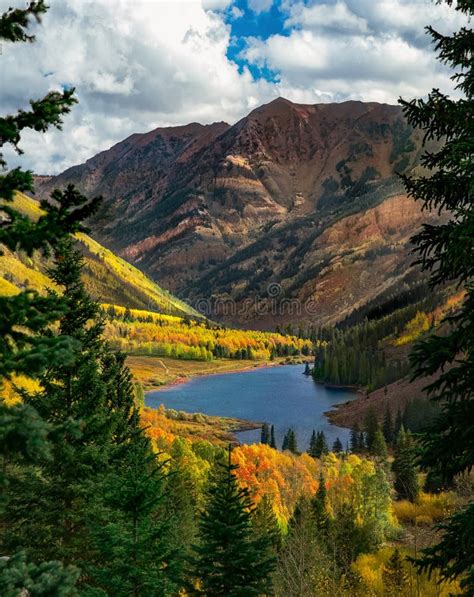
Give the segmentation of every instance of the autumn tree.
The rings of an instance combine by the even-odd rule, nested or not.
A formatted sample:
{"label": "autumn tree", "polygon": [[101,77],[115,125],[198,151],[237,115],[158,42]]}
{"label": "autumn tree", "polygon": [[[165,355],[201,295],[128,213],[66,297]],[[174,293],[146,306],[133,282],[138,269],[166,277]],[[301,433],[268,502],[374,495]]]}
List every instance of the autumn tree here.
{"label": "autumn tree", "polygon": [[311,505],[307,500],[301,500],[298,505],[295,514],[290,521],[288,533],[283,546],[279,553],[277,569],[275,575],[275,586],[276,594],[291,597],[318,597],[322,595],[330,595],[337,594],[335,588],[333,567],[324,542],[321,538],[317,528]]}
{"label": "autumn tree", "polygon": [[408,583],[408,575],[402,558],[398,549],[396,548],[382,571],[382,578],[383,580],[385,593],[389,596],[395,597],[399,595],[403,595]]}

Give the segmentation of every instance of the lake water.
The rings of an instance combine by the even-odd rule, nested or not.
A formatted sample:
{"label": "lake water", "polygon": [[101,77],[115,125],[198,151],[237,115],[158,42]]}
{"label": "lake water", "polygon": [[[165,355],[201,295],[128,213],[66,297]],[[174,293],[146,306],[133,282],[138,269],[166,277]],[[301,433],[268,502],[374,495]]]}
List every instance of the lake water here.
{"label": "lake water", "polygon": [[[277,445],[280,449],[283,437],[290,426],[296,431],[299,450],[307,449],[313,429],[324,431],[330,447],[338,436],[345,446],[349,438],[349,430],[331,425],[323,414],[335,405],[356,398],[356,393],[347,390],[327,388],[314,382],[312,377],[303,375],[304,365],[289,365],[265,368],[258,368],[249,371],[200,377],[193,378],[188,382],[148,393],[146,397],[146,406],[158,408],[161,403],[166,407],[189,412],[198,412],[210,415],[232,417],[267,423],[274,426]],[[238,440],[244,443],[254,443],[260,440],[260,429],[237,433]]]}

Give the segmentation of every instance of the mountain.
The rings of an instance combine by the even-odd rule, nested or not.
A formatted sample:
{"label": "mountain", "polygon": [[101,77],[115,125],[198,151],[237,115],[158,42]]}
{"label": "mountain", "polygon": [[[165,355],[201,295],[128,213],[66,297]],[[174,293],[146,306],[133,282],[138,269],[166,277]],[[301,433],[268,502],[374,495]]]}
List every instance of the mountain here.
{"label": "mountain", "polygon": [[[188,305],[181,301],[159,286],[139,270],[111,252],[85,234],[77,234],[77,240],[85,260],[84,281],[88,291],[94,299],[104,303],[119,305],[133,309],[145,309],[182,316],[186,315],[193,316],[198,314]],[[41,292],[47,287],[52,287],[52,283],[47,275],[44,259],[38,255],[32,258],[20,253],[13,253],[3,248],[4,254],[0,256],[0,294],[7,295],[16,293],[27,286]],[[14,207],[34,220],[40,216],[41,210],[37,202],[21,193],[16,193]]]}
{"label": "mountain", "polygon": [[334,321],[417,283],[417,273],[410,270],[409,239],[422,221],[436,216],[420,213],[419,208],[405,193],[396,173],[420,170],[421,134],[407,125],[399,106],[348,101],[340,104],[301,105],[281,98],[258,108],[233,126],[223,123],[164,128],[133,136],[58,176],[39,180],[39,192],[45,196],[51,189],[73,182],[86,194],[103,194],[105,206],[92,224],[95,237],[168,288],[207,310],[207,314],[234,323],[262,326],[291,321]]}

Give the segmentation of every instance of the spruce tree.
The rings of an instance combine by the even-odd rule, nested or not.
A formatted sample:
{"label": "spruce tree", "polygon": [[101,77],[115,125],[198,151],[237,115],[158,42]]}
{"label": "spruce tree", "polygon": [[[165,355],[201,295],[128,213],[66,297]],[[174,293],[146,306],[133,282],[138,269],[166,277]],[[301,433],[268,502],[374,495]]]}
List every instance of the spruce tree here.
{"label": "spruce tree", "polygon": [[293,429],[289,428],[283,439],[282,449],[283,451],[288,450],[294,453],[298,452],[296,435]]}
{"label": "spruce tree", "polygon": [[333,452],[337,454],[341,453],[343,451],[343,447],[342,443],[339,438],[340,437],[337,437],[333,444]]}
{"label": "spruce tree", "polygon": [[375,433],[379,430],[379,426],[376,414],[374,409],[370,408],[367,413],[365,419],[364,424],[364,428],[366,436],[366,441],[367,449],[370,451],[375,438]]}
{"label": "spruce tree", "polygon": [[[157,478],[150,444],[141,427],[130,373],[124,365],[124,355],[112,353],[103,338],[99,306],[91,300],[85,291],[81,276],[83,260],[71,239],[65,239],[55,250],[54,265],[49,274],[61,290],[66,309],[59,322],[58,332],[74,339],[73,361],[49,368],[39,379],[43,390],[31,394],[23,393],[24,402],[35,407],[40,415],[55,431],[51,444],[52,460],[42,463],[35,474],[19,477],[10,489],[8,508],[9,523],[5,535],[6,548],[24,547],[35,561],[47,557],[77,564],[82,570],[81,584],[118,592],[120,586],[129,588],[126,594],[138,594],[144,590],[162,592],[163,587],[174,586],[172,578],[176,559],[168,548],[162,528],[167,517],[158,503],[162,501],[162,480]],[[65,193],[77,192],[69,188]]]}
{"label": "spruce tree", "polygon": [[406,499],[413,502],[418,498],[419,488],[418,478],[415,460],[415,452],[413,440],[408,432],[404,432],[403,426],[397,438],[394,453],[394,460],[392,464],[392,470],[395,476],[394,485],[397,494],[400,499]]}
{"label": "spruce tree", "polygon": [[319,477],[319,482],[317,491],[312,501],[313,512],[317,528],[323,538],[327,540],[329,529],[329,517],[327,509],[327,492],[325,479],[322,470]]}
{"label": "spruce tree", "polygon": [[267,494],[265,494],[260,501],[254,510],[252,520],[253,528],[257,537],[270,538],[272,550],[271,551],[271,555],[275,555],[277,551],[281,546],[282,542],[282,533],[271,500]]}
{"label": "spruce tree", "polygon": [[323,431],[319,431],[316,436],[315,447],[315,458],[319,458],[329,452],[329,450],[324,432]]}
{"label": "spruce tree", "polygon": [[295,431],[293,429],[289,429],[288,434],[288,450],[296,454],[298,451],[297,439]]}
{"label": "spruce tree", "polygon": [[[405,115],[410,125],[423,129],[426,139],[443,143],[439,149],[425,152],[421,163],[430,174],[417,177],[403,177],[407,192],[422,203],[422,207],[446,213],[449,219],[436,225],[426,224],[414,239],[421,269],[430,273],[430,284],[432,288],[454,282],[465,290],[464,302],[455,315],[448,315],[442,332],[435,332],[418,342],[412,354],[412,362],[417,378],[439,374],[426,388],[430,398],[441,405],[441,413],[421,437],[422,465],[437,472],[447,481],[471,469],[474,464],[474,273],[473,265],[474,193],[473,127],[474,117],[474,62],[473,57],[474,33],[469,23],[450,35],[443,35],[427,27],[440,61],[450,66],[454,71],[452,78],[460,95],[459,99],[453,99],[434,88],[426,100],[401,101]],[[439,544],[427,550],[421,566],[430,570],[438,568],[443,578],[459,578],[464,594],[474,593],[474,502],[470,503],[444,525],[444,534]],[[446,1],[470,19],[474,14],[473,0]]]}
{"label": "spruce tree", "polygon": [[218,463],[215,478],[207,492],[207,505],[201,516],[199,527],[199,543],[194,548],[195,555],[192,561],[194,577],[197,581],[194,591],[206,595],[246,596],[266,594],[271,592],[270,576],[275,564],[274,558],[267,554],[272,541],[271,537],[265,534],[256,536],[252,523],[253,504],[246,488],[239,487],[235,472],[237,466],[231,463],[231,449],[229,455],[227,464]]}
{"label": "spruce tree", "polygon": [[[3,463],[0,479],[0,518],[9,521],[8,498],[18,477],[32,482],[38,466],[52,460],[51,439],[56,430],[39,416],[36,410],[28,405],[18,405],[10,408],[5,404],[2,392],[4,381],[14,374],[21,374],[31,378],[41,374],[49,365],[70,362],[72,358],[73,340],[65,335],[52,335],[50,330],[64,311],[64,305],[59,296],[44,297],[27,287],[15,296],[0,296],[0,453]],[[60,240],[77,231],[87,231],[82,222],[97,210],[98,199],[78,206],[67,202],[57,201],[53,192],[53,202],[41,202],[43,214],[34,222],[14,207],[15,191],[34,192],[32,173],[18,168],[8,171],[2,148],[8,144],[18,153],[22,153],[20,145],[23,132],[28,129],[43,133],[50,127],[61,128],[62,118],[76,101],[73,88],[60,92],[51,92],[42,99],[30,101],[30,109],[0,118],[0,204],[0,244],[12,251],[22,251],[30,258],[36,250],[48,255],[57,245]],[[37,565],[25,559],[25,555],[9,550],[10,558],[1,562],[0,592],[5,595],[28,592],[32,594],[73,594],[78,573],[72,567],[65,567],[59,562],[45,562],[43,556]],[[11,9],[0,15],[0,43],[4,45],[19,42],[34,42],[35,38],[28,31],[32,19],[39,21],[48,8],[43,0],[29,2],[25,9]]]}
{"label": "spruce tree", "polygon": [[40,564],[35,564],[27,561],[24,553],[20,553],[8,558],[0,558],[0,595],[7,597],[13,597],[26,595],[37,596],[74,597],[81,595],[75,586],[80,572],[72,566],[66,567],[59,562],[44,562]]}
{"label": "spruce tree", "polygon": [[175,594],[179,588],[180,576],[180,553],[170,542],[174,516],[166,516],[166,476],[163,471],[163,463],[159,464],[147,438],[143,435],[138,435],[128,446],[123,457],[97,485],[98,492],[94,487],[94,501],[89,507],[88,519],[90,542],[94,556],[91,562],[86,563],[85,570],[93,580],[93,585],[111,594],[129,596]]}
{"label": "spruce tree", "polygon": [[276,444],[275,435],[274,425],[271,426],[270,437],[270,446],[275,449],[277,448]]}
{"label": "spruce tree", "polygon": [[282,444],[282,451],[285,451],[289,449],[289,429],[286,434],[284,436]]}
{"label": "spruce tree", "polygon": [[385,462],[387,458],[387,447],[385,439],[382,432],[379,428],[375,434],[370,452],[373,456]]}
{"label": "spruce tree", "polygon": [[354,427],[351,429],[350,438],[350,449],[352,453],[356,453],[359,452],[360,448],[359,442],[360,430],[358,424],[356,423]]}
{"label": "spruce tree", "polygon": [[314,458],[317,458],[316,449],[316,431],[313,429],[307,453]]}
{"label": "spruce tree", "polygon": [[265,444],[269,444],[270,440],[270,430],[268,425],[266,422],[262,425],[261,432],[261,438],[260,443]]}

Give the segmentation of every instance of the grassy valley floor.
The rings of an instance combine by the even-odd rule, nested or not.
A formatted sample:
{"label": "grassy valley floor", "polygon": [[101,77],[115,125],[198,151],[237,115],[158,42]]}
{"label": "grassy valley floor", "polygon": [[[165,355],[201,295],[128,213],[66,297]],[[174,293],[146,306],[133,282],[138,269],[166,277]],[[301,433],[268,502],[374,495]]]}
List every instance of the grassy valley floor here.
{"label": "grassy valley floor", "polygon": [[230,373],[254,369],[261,367],[268,367],[289,364],[304,363],[302,357],[291,358],[287,357],[276,358],[272,361],[256,360],[217,359],[212,361],[201,361],[173,359],[166,357],[140,356],[129,355],[127,359],[127,364],[131,371],[135,380],[141,383],[145,391],[150,391],[164,386],[184,382],[188,379],[199,376]]}

